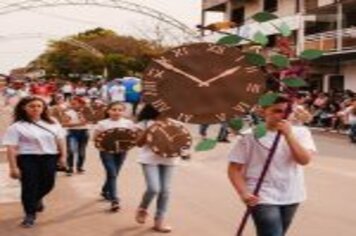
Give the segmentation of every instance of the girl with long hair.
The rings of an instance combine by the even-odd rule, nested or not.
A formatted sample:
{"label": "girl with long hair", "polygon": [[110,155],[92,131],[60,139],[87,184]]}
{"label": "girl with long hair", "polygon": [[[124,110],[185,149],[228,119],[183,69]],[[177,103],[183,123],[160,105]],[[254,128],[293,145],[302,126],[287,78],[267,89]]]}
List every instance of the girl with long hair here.
{"label": "girl with long hair", "polygon": [[76,169],[78,173],[85,173],[84,167],[86,156],[86,150],[89,138],[89,129],[88,122],[83,116],[82,112],[86,104],[83,98],[79,97],[73,97],[70,101],[69,107],[62,113],[64,113],[62,121],[63,126],[67,128],[67,136],[68,156],[67,163],[68,167],[67,171],[67,175],[70,176],[73,174],[74,162],[74,156],[77,155]]}
{"label": "girl with long hair", "polygon": [[[117,182],[117,178],[119,174],[123,164],[126,158],[127,153],[124,151],[115,154],[103,151],[100,151],[100,157],[104,168],[106,173],[106,178],[102,187],[101,194],[105,199],[111,202],[111,211],[115,212],[120,209],[120,200],[118,196]],[[134,130],[136,125],[130,120],[124,117],[124,113],[126,109],[125,105],[120,102],[114,102],[109,104],[106,110],[106,119],[99,121],[94,130],[94,139],[103,132],[110,129],[117,128],[124,128]]]}
{"label": "girl with long hair", "polygon": [[10,177],[21,181],[21,199],[25,214],[22,226],[27,227],[32,227],[36,219],[37,213],[44,210],[43,199],[53,188],[55,184],[56,171],[57,163],[62,167],[65,167],[66,156],[65,133],[60,124],[49,116],[47,106],[43,99],[36,97],[26,97],[21,99],[15,108],[14,115],[14,121],[9,127],[6,132],[2,143],[7,146],[7,154],[10,170]]}

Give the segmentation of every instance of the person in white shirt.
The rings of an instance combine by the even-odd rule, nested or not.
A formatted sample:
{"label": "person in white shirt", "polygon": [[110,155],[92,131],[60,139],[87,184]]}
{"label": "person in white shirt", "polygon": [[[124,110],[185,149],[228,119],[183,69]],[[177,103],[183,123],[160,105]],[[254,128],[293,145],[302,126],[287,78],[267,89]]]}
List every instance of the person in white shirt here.
{"label": "person in white shirt", "polygon": [[[316,151],[316,148],[310,132],[305,126],[291,126],[289,122],[283,119],[289,102],[285,97],[279,97],[273,105],[263,108],[263,113],[267,128],[267,134],[259,140],[251,131],[239,138],[228,156],[229,162],[228,174],[231,182],[236,191],[244,203],[250,208],[258,236],[285,236],[287,231],[299,204],[306,199],[306,195],[303,170],[302,166],[307,165],[312,159]],[[282,132],[282,137],[279,143],[273,160],[265,178],[258,196],[253,194],[267,158],[278,131]]]}
{"label": "person in white shirt", "polygon": [[89,134],[88,129],[89,129],[88,122],[80,111],[85,107],[86,103],[82,97],[73,97],[70,101],[70,106],[63,112],[62,121],[63,126],[67,129],[67,140],[68,152],[67,165],[68,163],[67,175],[70,176],[73,174],[74,160],[74,156],[77,156],[76,168],[78,173],[81,174],[85,172],[84,167],[86,156],[86,150],[89,138]]}
{"label": "person in white shirt", "polygon": [[[127,155],[127,152],[123,151],[115,154],[103,151],[100,151],[100,157],[104,168],[106,173],[106,179],[102,188],[101,195],[107,200],[111,201],[111,211],[115,212],[120,209],[120,199],[117,192],[117,178],[119,174]],[[106,110],[106,119],[99,121],[94,130],[94,141],[98,135],[107,130],[115,128],[123,128],[133,130],[137,129],[134,122],[130,120],[123,117],[126,108],[125,105],[119,102],[114,102],[109,104]]]}
{"label": "person in white shirt", "polygon": [[345,109],[345,111],[341,114],[344,116],[344,120],[346,124],[350,126],[349,136],[350,140],[352,143],[356,143],[356,98],[353,98],[351,101],[351,105]]}
{"label": "person in white shirt", "polygon": [[165,224],[165,217],[167,212],[170,195],[171,181],[174,168],[178,164],[179,158],[165,158],[154,153],[146,143],[146,130],[157,122],[160,122],[163,118],[160,117],[160,113],[151,105],[147,104],[141,111],[138,117],[139,124],[138,125],[140,129],[144,132],[142,136],[138,141],[138,145],[140,148],[138,156],[138,161],[142,166],[147,188],[143,196],[136,213],[136,221],[140,224],[144,224],[148,215],[147,209],[156,196],[157,198],[157,203],[153,229],[158,232],[164,233],[168,233],[172,231],[171,227]]}
{"label": "person in white shirt", "polygon": [[62,87],[61,90],[64,96],[66,101],[68,100],[72,97],[74,90],[74,89],[71,83],[70,82],[66,82]]}
{"label": "person in white shirt", "polygon": [[93,86],[87,90],[89,91],[87,92],[89,97],[91,101],[92,102],[99,98],[100,93],[98,87],[94,85],[95,86]]}
{"label": "person in white shirt", "polygon": [[78,83],[78,84],[74,90],[74,94],[77,96],[82,96],[80,97],[86,96],[87,92],[87,88],[84,84],[80,83]]}
{"label": "person in white shirt", "polygon": [[110,100],[109,97],[108,86],[107,82],[105,83],[103,83],[100,88],[100,97],[104,102],[108,102]]}
{"label": "person in white shirt", "polygon": [[35,97],[26,97],[21,100],[15,108],[14,117],[14,122],[7,130],[3,139],[3,143],[7,148],[7,155],[10,167],[10,177],[21,180],[21,195],[22,203],[25,213],[25,217],[22,223],[23,227],[32,227],[35,222],[37,212],[43,211],[44,208],[42,200],[53,188],[55,181],[57,162],[61,167],[65,167],[66,154],[65,137],[65,133],[60,124],[47,115],[47,106],[41,98]]}
{"label": "person in white shirt", "polygon": [[125,98],[126,90],[125,86],[123,86],[121,81],[116,81],[115,84],[110,87],[108,91],[110,96],[111,102],[119,101],[120,102],[125,102]]}

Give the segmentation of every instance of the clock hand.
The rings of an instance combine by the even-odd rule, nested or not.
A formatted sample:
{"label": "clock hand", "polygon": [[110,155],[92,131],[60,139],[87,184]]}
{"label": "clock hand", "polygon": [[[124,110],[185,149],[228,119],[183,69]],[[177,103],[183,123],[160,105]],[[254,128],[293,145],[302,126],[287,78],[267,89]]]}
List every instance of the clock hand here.
{"label": "clock hand", "polygon": [[171,143],[173,140],[171,136],[163,129],[162,128],[158,128],[166,137]]}
{"label": "clock hand", "polygon": [[205,82],[209,84],[224,77],[228,76],[238,71],[241,67],[242,66],[239,66],[226,70],[222,73],[217,76],[214,77],[206,81]]}
{"label": "clock hand", "polygon": [[165,62],[160,61],[156,60],[153,60],[157,63],[163,67],[169,70],[171,70],[188,78],[192,80],[193,81],[198,83],[199,87],[205,87],[209,86],[209,84],[205,82],[202,81],[196,77],[190,74],[185,72],[180,69],[175,67],[172,65]]}

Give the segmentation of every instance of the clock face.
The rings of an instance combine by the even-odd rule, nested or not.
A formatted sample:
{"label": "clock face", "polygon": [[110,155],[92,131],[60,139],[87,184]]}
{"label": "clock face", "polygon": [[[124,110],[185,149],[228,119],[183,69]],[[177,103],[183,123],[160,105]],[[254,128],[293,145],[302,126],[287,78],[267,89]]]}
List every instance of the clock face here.
{"label": "clock face", "polygon": [[154,59],[145,72],[143,80],[143,98],[146,103],[150,103],[165,116],[185,122],[191,123],[206,124],[223,122],[234,116],[242,114],[250,110],[253,105],[256,104],[259,97],[265,90],[265,77],[263,73],[259,68],[248,63],[243,53],[237,48],[220,45],[205,43],[197,43],[176,48],[167,52],[160,57]]}
{"label": "clock face", "polygon": [[135,146],[138,135],[137,133],[131,130],[122,128],[114,128],[105,131],[98,135],[95,140],[95,147],[101,151],[107,152],[110,153],[118,153],[123,151],[127,151]]}
{"label": "clock face", "polygon": [[192,144],[192,138],[188,130],[184,126],[168,120],[164,121],[161,121],[151,126],[147,131],[147,135],[146,140],[148,145],[152,151],[162,157],[167,158],[172,158],[181,156],[184,152],[190,148]]}

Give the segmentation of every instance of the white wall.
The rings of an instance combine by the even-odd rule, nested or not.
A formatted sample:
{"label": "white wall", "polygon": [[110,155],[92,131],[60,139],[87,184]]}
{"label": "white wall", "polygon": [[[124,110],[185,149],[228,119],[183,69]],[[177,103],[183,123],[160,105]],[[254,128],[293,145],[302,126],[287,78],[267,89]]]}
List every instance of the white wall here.
{"label": "white wall", "polygon": [[356,61],[352,62],[354,63],[349,63],[344,66],[342,66],[341,70],[341,74],[343,74],[345,79],[345,89],[350,89],[356,92]]}

